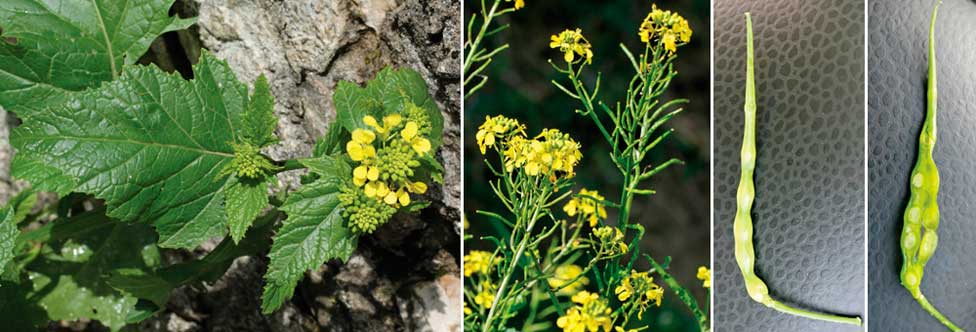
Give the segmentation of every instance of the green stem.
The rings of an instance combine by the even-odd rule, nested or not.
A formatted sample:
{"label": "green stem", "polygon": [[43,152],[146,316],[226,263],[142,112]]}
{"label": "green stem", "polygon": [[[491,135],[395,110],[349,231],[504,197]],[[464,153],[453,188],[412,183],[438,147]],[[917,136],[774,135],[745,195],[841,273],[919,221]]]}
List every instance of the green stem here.
{"label": "green stem", "polygon": [[949,329],[954,332],[963,332],[963,330],[950,321],[950,320],[938,311],[927,299],[921,292],[920,290],[915,290],[912,294],[916,301],[930,314]]}
{"label": "green stem", "polygon": [[861,326],[861,319],[858,317],[848,317],[821,313],[795,308],[784,304],[775,300],[771,300],[769,304],[765,304],[769,307],[775,310],[785,313],[812,319],[825,321],[829,322],[849,324],[857,326]]}
{"label": "green stem", "polygon": [[484,22],[481,27],[475,39],[471,44],[466,57],[465,58],[464,68],[464,72],[467,73],[470,67],[474,62],[474,55],[478,49],[486,32],[488,27],[493,19],[498,6],[501,0],[495,0],[491,8],[485,17]]}

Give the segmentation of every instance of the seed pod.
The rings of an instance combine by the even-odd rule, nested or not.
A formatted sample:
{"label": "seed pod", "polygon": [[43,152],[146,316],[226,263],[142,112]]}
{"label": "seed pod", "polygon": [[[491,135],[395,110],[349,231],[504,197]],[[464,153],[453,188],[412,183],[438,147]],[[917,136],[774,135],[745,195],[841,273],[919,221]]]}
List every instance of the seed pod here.
{"label": "seed pod", "polygon": [[753,178],[755,166],[756,154],[755,131],[756,123],[756,107],[752,29],[750,13],[746,13],[747,45],[747,73],[744,110],[745,118],[743,141],[741,152],[741,170],[740,179],[737,195],[737,210],[733,226],[734,232],[736,260],[743,277],[748,295],[755,301],[780,312],[814,319],[860,326],[861,322],[860,317],[847,317],[809,311],[788,306],[770,297],[768,287],[755,273],[755,251],[752,240],[753,236],[753,230],[751,210],[755,195],[755,190]]}
{"label": "seed pod", "polygon": [[904,223],[900,242],[903,256],[903,264],[900,274],[901,283],[924,309],[952,331],[961,331],[963,330],[951,322],[932,305],[921,292],[920,286],[924,273],[925,265],[935,252],[938,242],[937,230],[939,225],[939,209],[937,200],[939,185],[939,177],[938,170],[933,158],[933,152],[937,138],[937,76],[934,40],[935,25],[939,2],[932,11],[929,34],[929,48],[927,110],[922,130],[919,136],[919,147],[917,160],[910,177],[910,189],[911,195],[903,217]]}

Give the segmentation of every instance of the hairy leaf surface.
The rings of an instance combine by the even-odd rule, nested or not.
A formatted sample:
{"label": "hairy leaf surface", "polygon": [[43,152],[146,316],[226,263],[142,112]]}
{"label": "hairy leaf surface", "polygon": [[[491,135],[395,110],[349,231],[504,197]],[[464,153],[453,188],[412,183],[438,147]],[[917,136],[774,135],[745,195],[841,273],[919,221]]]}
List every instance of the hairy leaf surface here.
{"label": "hairy leaf surface", "polygon": [[[159,234],[161,247],[193,248],[207,239],[225,234],[224,190],[228,180],[218,174],[234,157],[232,146],[242,125],[242,115],[248,106],[247,87],[238,81],[227,64],[204,52],[198,65],[194,67],[195,78],[188,82],[177,75],[164,73],[156,67],[127,66],[121,77],[98,88],[74,94],[63,104],[50,107],[22,116],[24,123],[12,132],[10,141],[18,151],[14,160],[13,171],[43,190],[70,188],[74,191],[92,194],[108,203],[108,216],[128,222],[136,221],[154,224]],[[52,170],[60,171],[63,183],[48,187]]]}
{"label": "hairy leaf surface", "polygon": [[305,271],[316,268],[330,259],[347,259],[356,248],[357,238],[346,226],[339,207],[338,194],[343,180],[335,175],[352,172],[344,162],[323,156],[318,164],[329,164],[333,170],[311,183],[305,185],[289,197],[280,209],[289,215],[276,235],[269,255],[270,261],[267,274],[262,306],[264,313],[271,313],[292,296],[295,286],[304,276]]}
{"label": "hairy leaf surface", "polygon": [[194,23],[196,19],[183,19],[169,16],[168,12],[174,0],[96,0],[88,1],[66,0],[7,0],[0,2],[0,20],[3,30],[3,38],[14,38],[14,43],[0,41],[0,105],[9,111],[22,115],[62,102],[70,92],[96,87],[121,75],[123,64],[133,64],[148,48],[152,41],[164,32],[183,29]]}

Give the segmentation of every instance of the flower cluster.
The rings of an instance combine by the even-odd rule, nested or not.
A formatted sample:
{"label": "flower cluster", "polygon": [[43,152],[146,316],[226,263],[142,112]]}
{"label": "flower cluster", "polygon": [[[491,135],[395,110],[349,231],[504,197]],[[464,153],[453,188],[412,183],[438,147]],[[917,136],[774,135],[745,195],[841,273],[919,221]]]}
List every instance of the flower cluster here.
{"label": "flower cluster", "polygon": [[589,279],[582,275],[584,270],[580,266],[573,264],[567,264],[556,267],[553,276],[547,279],[547,282],[551,288],[556,289],[559,295],[571,295],[579,292],[589,284]]}
{"label": "flower cluster", "polygon": [[510,172],[517,168],[522,168],[529,176],[546,175],[555,180],[557,172],[569,178],[574,176],[574,169],[582,157],[580,150],[580,145],[567,134],[563,133],[556,129],[546,129],[533,139],[528,139],[523,136],[513,136],[507,143],[506,149],[503,153],[505,161],[505,167]]}
{"label": "flower cluster", "polygon": [[636,305],[639,309],[638,314],[638,318],[642,318],[643,313],[652,301],[659,307],[663,298],[664,292],[663,288],[653,282],[653,277],[649,276],[647,272],[638,272],[632,270],[630,275],[624,278],[616,288],[615,293],[620,301],[630,301]]}
{"label": "flower cluster", "polygon": [[480,283],[475,296],[474,299],[475,304],[480,308],[489,309],[492,307],[494,300],[494,294],[498,287],[486,279]]}
{"label": "flower cluster", "polygon": [[431,131],[431,125],[424,109],[408,102],[402,114],[390,114],[382,117],[381,121],[372,116],[364,116],[362,121],[367,127],[354,129],[351,134],[351,139],[346,145],[346,151],[351,160],[358,163],[352,173],[352,187],[342,188],[339,198],[344,208],[344,214],[353,230],[362,233],[370,233],[383,224],[400,208],[411,204],[410,194],[424,194],[427,190],[427,183],[413,180],[416,170],[421,164],[420,160],[431,153],[432,145],[428,137]]}
{"label": "flower cluster", "polygon": [[599,240],[601,252],[606,252],[612,255],[617,254],[623,254],[628,252],[628,246],[624,241],[624,235],[618,228],[611,226],[603,226],[594,230],[593,233],[597,238]]}
{"label": "flower cluster", "polygon": [[494,117],[490,117],[486,116],[485,122],[480,126],[476,136],[476,140],[482,154],[486,153],[486,148],[495,146],[496,141],[507,137],[510,135],[525,135],[524,130],[526,128],[517,121],[503,116],[499,115]]}
{"label": "flower cluster", "polygon": [[463,257],[464,270],[464,274],[467,278],[477,273],[478,274],[487,275],[491,269],[498,262],[495,262],[492,253],[478,250],[473,250]]}
{"label": "flower cluster", "polygon": [[701,265],[698,269],[697,274],[697,278],[703,282],[703,287],[706,288],[710,288],[711,284],[711,274],[710,270],[706,267]]}
{"label": "flower cluster", "polygon": [[581,189],[578,195],[570,200],[563,209],[570,217],[578,215],[588,220],[590,227],[596,227],[598,221],[607,217],[607,212],[603,203],[604,197],[594,190]]}
{"label": "flower cluster", "polygon": [[248,143],[231,143],[234,153],[234,159],[223,168],[220,172],[221,176],[233,174],[239,178],[258,179],[273,173],[281,168],[275,165],[266,157],[260,153],[260,148]]}
{"label": "flower cluster", "polygon": [[610,332],[612,329],[612,321],[610,315],[612,311],[605,299],[600,298],[598,294],[582,291],[570,298],[575,305],[566,311],[566,315],[558,318],[557,322],[557,326],[563,329],[563,332],[599,332],[597,331]]}
{"label": "flower cluster", "polygon": [[687,20],[680,15],[669,10],[660,10],[656,5],[652,5],[652,10],[646,17],[639,28],[638,34],[643,42],[651,46],[656,45],[651,43],[663,44],[666,50],[672,53],[676,52],[677,47],[689,42],[692,35],[692,31]]}
{"label": "flower cluster", "polygon": [[575,63],[577,55],[585,59],[587,64],[592,63],[593,54],[590,43],[582,34],[581,29],[572,30],[568,29],[561,32],[557,35],[552,35],[550,39],[550,48],[560,49],[558,50],[564,54],[564,60],[568,63]]}
{"label": "flower cluster", "polygon": [[482,153],[486,152],[489,147],[500,147],[505,168],[509,173],[518,168],[524,170],[527,175],[533,176],[544,175],[548,176],[553,180],[562,175],[571,178],[574,174],[574,169],[581,159],[580,145],[568,135],[555,129],[546,129],[534,138],[528,139],[525,133],[525,127],[517,121],[501,116],[487,117],[476,134],[477,143]]}

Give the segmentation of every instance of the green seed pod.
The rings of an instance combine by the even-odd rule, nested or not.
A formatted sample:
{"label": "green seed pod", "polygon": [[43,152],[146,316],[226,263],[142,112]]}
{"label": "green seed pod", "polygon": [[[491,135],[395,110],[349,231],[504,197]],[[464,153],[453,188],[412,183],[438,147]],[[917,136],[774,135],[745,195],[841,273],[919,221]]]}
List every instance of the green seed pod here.
{"label": "green seed pod", "polygon": [[753,236],[753,230],[751,210],[755,195],[755,188],[753,179],[756,159],[756,140],[755,136],[756,120],[756,107],[752,30],[750,13],[746,13],[747,47],[747,73],[744,112],[745,118],[743,141],[741,152],[741,170],[740,179],[737,195],[737,210],[733,226],[735,242],[735,256],[749,296],[755,301],[780,312],[814,319],[860,326],[861,322],[860,317],[847,317],[809,311],[792,307],[782,303],[770,297],[768,287],[755,272],[755,251],[752,240]]}
{"label": "green seed pod", "polygon": [[939,185],[939,177],[938,170],[933,158],[933,152],[937,138],[937,78],[934,39],[936,17],[939,5],[938,2],[932,12],[929,34],[929,51],[927,105],[927,111],[919,141],[918,157],[910,178],[911,197],[905,211],[903,228],[900,242],[903,256],[903,265],[900,273],[901,283],[924,309],[952,331],[963,331],[950,321],[931,304],[922,293],[920,287],[926,263],[935,253],[938,242],[937,230],[939,225],[939,209],[937,200]]}

